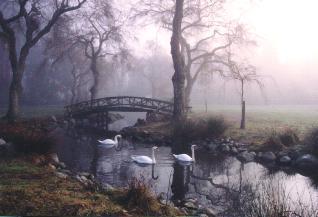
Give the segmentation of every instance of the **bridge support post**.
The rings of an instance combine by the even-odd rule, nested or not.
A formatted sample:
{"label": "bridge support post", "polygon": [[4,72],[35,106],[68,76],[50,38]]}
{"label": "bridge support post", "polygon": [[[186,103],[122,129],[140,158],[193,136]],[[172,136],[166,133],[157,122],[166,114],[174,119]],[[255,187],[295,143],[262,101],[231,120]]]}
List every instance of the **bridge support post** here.
{"label": "bridge support post", "polygon": [[148,111],[146,114],[146,121],[150,120],[150,119],[153,114],[153,112]]}
{"label": "bridge support post", "polygon": [[107,132],[109,130],[108,126],[109,114],[108,113],[110,112],[107,111],[105,112],[104,112],[103,116],[104,120],[103,121],[104,127],[103,127]]}
{"label": "bridge support post", "polygon": [[108,111],[103,111],[105,112],[99,112],[96,117],[97,128],[102,129],[108,131],[109,118]]}

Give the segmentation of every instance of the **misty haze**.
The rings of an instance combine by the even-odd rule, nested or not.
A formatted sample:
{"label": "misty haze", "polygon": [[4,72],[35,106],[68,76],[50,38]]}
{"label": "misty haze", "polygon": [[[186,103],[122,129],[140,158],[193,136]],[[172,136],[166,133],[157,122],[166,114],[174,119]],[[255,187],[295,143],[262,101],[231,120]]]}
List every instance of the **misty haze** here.
{"label": "misty haze", "polygon": [[318,2],[313,0],[64,0],[0,0],[0,216],[168,216],[235,217],[318,217],[318,85],[318,31],[316,27]]}

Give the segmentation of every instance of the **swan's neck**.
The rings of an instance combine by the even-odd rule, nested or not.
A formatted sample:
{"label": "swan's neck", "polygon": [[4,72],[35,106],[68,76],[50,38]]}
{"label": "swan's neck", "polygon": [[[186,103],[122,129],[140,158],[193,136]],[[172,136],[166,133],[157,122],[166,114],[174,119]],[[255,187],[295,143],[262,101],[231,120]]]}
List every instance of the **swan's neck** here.
{"label": "swan's neck", "polygon": [[115,143],[118,144],[118,136],[115,136],[114,139]]}
{"label": "swan's neck", "polygon": [[190,149],[192,150],[192,157],[193,161],[195,161],[195,157],[194,148]]}
{"label": "swan's neck", "polygon": [[117,148],[118,146],[118,136],[116,136],[114,137],[115,145]]}
{"label": "swan's neck", "polygon": [[153,163],[156,163],[155,155],[155,151],[156,150],[152,149],[152,159]]}

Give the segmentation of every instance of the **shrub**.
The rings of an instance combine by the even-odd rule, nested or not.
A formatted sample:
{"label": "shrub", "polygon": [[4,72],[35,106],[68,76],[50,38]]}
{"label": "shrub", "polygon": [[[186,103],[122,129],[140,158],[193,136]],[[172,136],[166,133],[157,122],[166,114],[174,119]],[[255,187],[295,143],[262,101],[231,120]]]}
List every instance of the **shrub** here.
{"label": "shrub", "polygon": [[216,138],[222,136],[225,132],[227,130],[228,126],[224,119],[220,117],[211,117],[206,120],[200,119],[195,120],[191,119],[188,119],[180,123],[174,125],[174,135],[175,137],[184,141],[191,141],[200,139],[211,138]]}
{"label": "shrub", "polygon": [[[222,216],[251,217],[316,217],[318,213],[317,204],[314,200],[310,201],[306,198],[304,202],[300,194],[299,196],[290,193],[286,187],[284,181],[271,179],[260,180],[256,185],[248,181],[240,182],[239,186],[234,187],[232,186],[227,186],[228,193],[230,191],[229,197],[227,197],[226,211]],[[314,198],[314,194],[309,196]]]}
{"label": "shrub", "polygon": [[299,143],[300,141],[299,137],[298,136],[296,131],[292,129],[289,128],[284,131],[284,132],[279,135],[279,139],[281,140],[282,144],[288,147],[293,146]]}
{"label": "shrub", "polygon": [[1,123],[0,126],[0,137],[3,137],[5,140],[13,143],[15,147],[17,152],[24,153],[28,153],[45,154],[49,152],[52,148],[54,144],[54,139],[49,136],[49,132],[45,126],[45,122],[32,120],[34,121],[30,121],[18,122],[13,124]]}
{"label": "shrub", "polygon": [[228,125],[225,121],[223,117],[214,117],[216,118],[210,117],[212,118],[208,118],[206,122],[207,127],[206,131],[207,135],[205,136],[210,137],[219,137],[223,135],[228,128]]}
{"label": "shrub", "polygon": [[313,154],[318,155],[318,128],[313,129],[308,135],[307,135],[305,139],[305,143],[307,147]]}
{"label": "shrub", "polygon": [[261,151],[281,151],[285,149],[287,147],[289,147],[297,145],[300,141],[296,131],[295,131],[291,129],[287,129],[281,133],[275,132],[277,131],[272,131],[265,143],[258,149]]}
{"label": "shrub", "polygon": [[[301,196],[295,197],[291,197],[290,193],[287,191],[286,186],[282,183],[278,181],[277,183],[263,181],[259,184],[261,184],[260,190],[254,194],[254,195],[247,204],[243,206],[243,210],[244,216],[249,217],[259,216],[260,217],[296,217],[300,216],[305,217],[313,217],[317,215],[316,205],[314,201],[308,201],[307,200],[308,204],[303,203]],[[314,195],[310,195],[311,198]]]}
{"label": "shrub", "polygon": [[125,201],[129,209],[134,208],[135,208],[139,209],[141,213],[144,212],[148,214],[152,215],[158,212],[158,209],[160,209],[158,202],[154,196],[150,189],[150,186],[142,179],[133,178],[133,179],[129,181],[128,186],[127,195],[126,193]]}

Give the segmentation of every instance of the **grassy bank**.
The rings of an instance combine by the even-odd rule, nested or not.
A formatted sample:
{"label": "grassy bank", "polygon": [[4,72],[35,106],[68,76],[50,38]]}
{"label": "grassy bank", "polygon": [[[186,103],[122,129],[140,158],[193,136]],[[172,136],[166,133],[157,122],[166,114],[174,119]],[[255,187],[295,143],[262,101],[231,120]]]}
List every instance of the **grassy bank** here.
{"label": "grassy bank", "polygon": [[243,142],[260,144],[266,141],[267,138],[274,132],[282,132],[289,128],[298,132],[300,139],[304,139],[307,133],[311,131],[313,128],[318,126],[318,106],[247,106],[246,121],[246,130],[239,130],[240,118],[240,106],[209,106],[207,114],[201,106],[194,106],[192,117],[199,117],[204,118],[221,115],[230,123],[230,128],[227,130],[226,135],[232,137],[232,138]]}
{"label": "grassy bank", "polygon": [[[58,116],[63,115],[64,111],[64,110],[63,106],[21,106],[20,111],[21,118],[28,118],[26,119],[33,118],[43,117],[47,116],[56,115]],[[1,107],[0,105],[0,117],[4,116],[6,113],[6,107]]]}
{"label": "grassy bank", "polygon": [[65,178],[59,178],[54,174],[54,170],[46,166],[38,166],[31,163],[26,157],[8,161],[0,160],[0,215],[18,215],[41,216],[85,216],[89,215],[98,216],[105,215],[128,216],[157,215],[168,215],[173,216],[177,214],[175,210],[169,207],[165,207],[155,200],[157,199],[152,199],[152,206],[144,209],[135,209],[129,206],[128,195],[130,189],[124,189],[105,192],[99,192],[95,190],[89,189],[77,181],[69,177]]}
{"label": "grassy bank", "polygon": [[0,215],[20,215],[43,216],[82,215],[120,214],[122,208],[110,200],[109,196],[96,193],[96,194],[86,191],[80,183],[69,179],[61,179],[55,176],[52,170],[48,168],[40,168],[29,163],[23,160],[15,160],[8,162],[1,162],[0,167]]}

